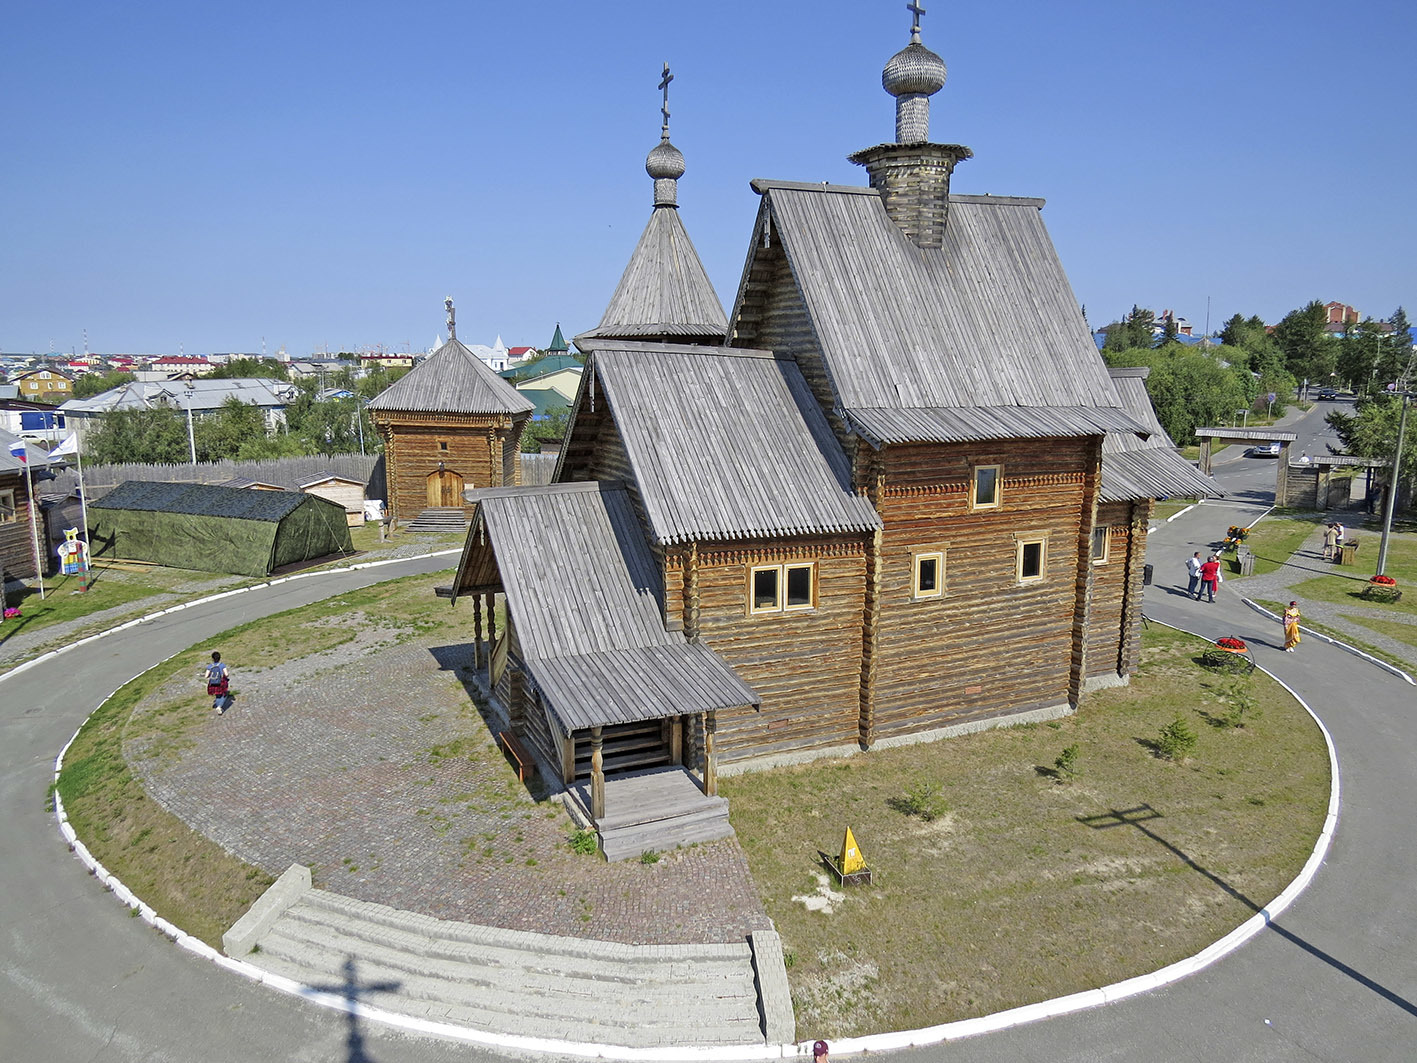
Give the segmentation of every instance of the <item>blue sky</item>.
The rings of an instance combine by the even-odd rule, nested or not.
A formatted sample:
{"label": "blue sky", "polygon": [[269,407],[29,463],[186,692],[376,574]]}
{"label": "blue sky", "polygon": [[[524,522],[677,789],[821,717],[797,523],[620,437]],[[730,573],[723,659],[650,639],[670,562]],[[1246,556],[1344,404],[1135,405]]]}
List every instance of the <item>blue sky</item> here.
{"label": "blue sky", "polygon": [[[672,135],[689,166],[680,186],[681,213],[727,310],[731,308],[757,203],[752,177],[866,184],[847,153],[893,138],[893,103],[878,81],[883,63],[909,39],[904,0],[676,3],[286,2],[112,4],[81,1],[64,5],[10,4],[0,45],[0,139],[6,160],[0,203],[0,351],[83,350],[150,353],[289,350],[426,347],[443,328],[442,297],[454,295],[464,341],[546,345],[558,320],[567,335],[595,326],[650,211],[653,191],[642,162],[659,135],[659,68],[672,64]],[[956,192],[1043,196],[1048,227],[1094,327],[1139,305],[1174,308],[1200,327],[1238,311],[1272,320],[1312,298],[1343,300],[1379,317],[1415,303],[1417,101],[1408,60],[1417,18],[1408,2],[1208,2],[1178,4],[1006,2],[984,5],[925,0],[923,41],[947,61],[950,81],[932,103],[932,140],[968,144],[976,154],[955,173]]]}

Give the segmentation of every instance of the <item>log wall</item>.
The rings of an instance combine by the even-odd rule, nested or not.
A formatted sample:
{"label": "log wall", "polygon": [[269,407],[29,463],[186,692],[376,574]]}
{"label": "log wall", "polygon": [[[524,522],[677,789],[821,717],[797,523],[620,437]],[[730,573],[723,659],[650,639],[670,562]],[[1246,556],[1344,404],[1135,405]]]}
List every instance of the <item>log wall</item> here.
{"label": "log wall", "polygon": [[[856,742],[857,738],[866,541],[859,537],[794,540],[789,543],[705,544],[697,545],[697,589],[699,636],[754,688],[762,700],[760,710],[720,711],[717,716],[717,753],[721,763],[764,755]],[[816,565],[814,609],[751,616],[748,611],[748,578],[752,566],[810,560]],[[666,567],[670,608],[685,608],[687,550],[672,555]]]}
{"label": "log wall", "polygon": [[1128,610],[1129,597],[1141,594],[1141,567],[1144,560],[1146,527],[1144,521],[1138,530],[1133,527],[1133,504],[1126,502],[1099,504],[1098,524],[1109,528],[1109,549],[1107,561],[1093,563],[1092,609],[1089,618],[1088,676],[1103,676],[1111,674],[1129,674],[1129,643],[1134,633],[1128,630],[1131,621],[1139,622],[1139,610]]}
{"label": "log wall", "polygon": [[[1038,440],[946,446],[889,447],[880,458],[884,479],[880,509],[883,521],[874,685],[874,735],[875,739],[1066,702],[1073,651],[1078,539],[1088,457],[1094,446],[1089,440]],[[945,552],[943,596],[913,600],[914,554],[936,550]],[[969,504],[973,465],[1002,464],[1001,504],[997,509],[971,510]],[[1017,541],[1035,537],[1047,538],[1043,580],[1021,584],[1016,577]]]}
{"label": "log wall", "polygon": [[[376,420],[384,442],[390,514],[395,521],[410,520],[427,507],[427,480],[442,461],[444,469],[461,475],[467,488],[512,485],[519,481],[518,449],[524,421],[512,422],[509,418],[473,415],[443,415],[381,411]],[[473,505],[462,501],[464,510],[470,513]]]}

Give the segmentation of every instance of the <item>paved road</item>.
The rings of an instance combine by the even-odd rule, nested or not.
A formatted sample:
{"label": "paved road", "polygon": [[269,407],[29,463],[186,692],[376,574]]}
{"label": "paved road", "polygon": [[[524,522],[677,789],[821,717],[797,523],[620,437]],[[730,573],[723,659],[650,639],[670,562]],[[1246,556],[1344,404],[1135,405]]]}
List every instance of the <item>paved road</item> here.
{"label": "paved road", "polygon": [[117,686],[178,650],[238,624],[372,582],[447,567],[447,558],[425,558],[351,574],[313,577],[195,607],[109,637],[0,682],[0,961],[0,1058],[9,1063],[86,1063],[94,1061],[161,1063],[307,1061],[418,1063],[492,1058],[477,1049],[406,1037],[380,1028],[352,1024],[336,1012],[308,1006],[246,982],[180,950],[138,920],[125,918],[120,905],[80,868],[59,837],[44,802],[55,755],[83,719]]}
{"label": "paved road", "polygon": [[[1235,632],[1255,645],[1258,661],[1295,687],[1322,713],[1340,750],[1344,795],[1337,841],[1311,889],[1270,928],[1219,964],[1172,987],[1110,1006],[968,1041],[902,1053],[907,1060],[1011,1061],[1406,1061],[1417,1055],[1417,847],[1413,840],[1417,696],[1404,682],[1316,640],[1306,640],[1298,655],[1278,652],[1278,630],[1239,603],[1235,582],[1212,607],[1172,593],[1187,555],[1214,542],[1230,523],[1249,523],[1261,509],[1262,487],[1244,484],[1244,463],[1217,473],[1240,490],[1241,502],[1201,506],[1159,530],[1151,545],[1159,583],[1148,592],[1147,615],[1212,636]],[[180,648],[251,618],[388,576],[386,569],[295,583],[181,613],[101,641],[84,654],[68,655],[0,683],[0,892],[0,1058],[30,1063],[100,1060],[180,1063],[277,1060],[403,1063],[494,1058],[481,1050],[401,1037],[261,990],[190,957],[131,918],[73,863],[42,804],[53,756],[86,714],[115,687]],[[436,566],[424,559],[398,571],[427,571]]]}

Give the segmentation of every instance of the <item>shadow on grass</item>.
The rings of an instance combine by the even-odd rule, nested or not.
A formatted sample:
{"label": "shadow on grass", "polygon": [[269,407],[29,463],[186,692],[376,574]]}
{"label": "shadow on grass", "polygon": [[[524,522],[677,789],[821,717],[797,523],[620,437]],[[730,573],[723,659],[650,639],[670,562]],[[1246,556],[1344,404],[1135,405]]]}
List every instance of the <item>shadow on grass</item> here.
{"label": "shadow on grass", "polygon": [[1411,1015],[1417,1016],[1417,1005],[1363,974],[1354,968],[1274,922],[1264,908],[1220,877],[1191,858],[1185,851],[1174,845],[1146,824],[1165,817],[1148,804],[1142,804],[1128,809],[1112,809],[1095,815],[1075,817],[1077,822],[1093,830],[1102,830],[1128,826],[1134,828],[1178,858],[1186,865],[1210,881],[1225,893],[1257,913],[1265,913],[1266,927],[1284,939]]}

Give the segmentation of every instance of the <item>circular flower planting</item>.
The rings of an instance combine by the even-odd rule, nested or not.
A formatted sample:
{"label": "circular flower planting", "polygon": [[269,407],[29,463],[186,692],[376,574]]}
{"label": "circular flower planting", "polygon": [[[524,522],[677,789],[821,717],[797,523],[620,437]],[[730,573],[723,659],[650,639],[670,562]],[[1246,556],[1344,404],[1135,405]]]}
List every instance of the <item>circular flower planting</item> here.
{"label": "circular flower planting", "polygon": [[1201,657],[1201,663],[1212,668],[1224,668],[1243,667],[1249,663],[1245,655],[1248,649],[1247,644],[1239,637],[1227,636],[1215,640],[1214,646],[1204,651]]}
{"label": "circular flower planting", "polygon": [[1374,575],[1359,596],[1365,600],[1383,604],[1391,604],[1401,600],[1401,592],[1397,587],[1397,579],[1384,575]]}

